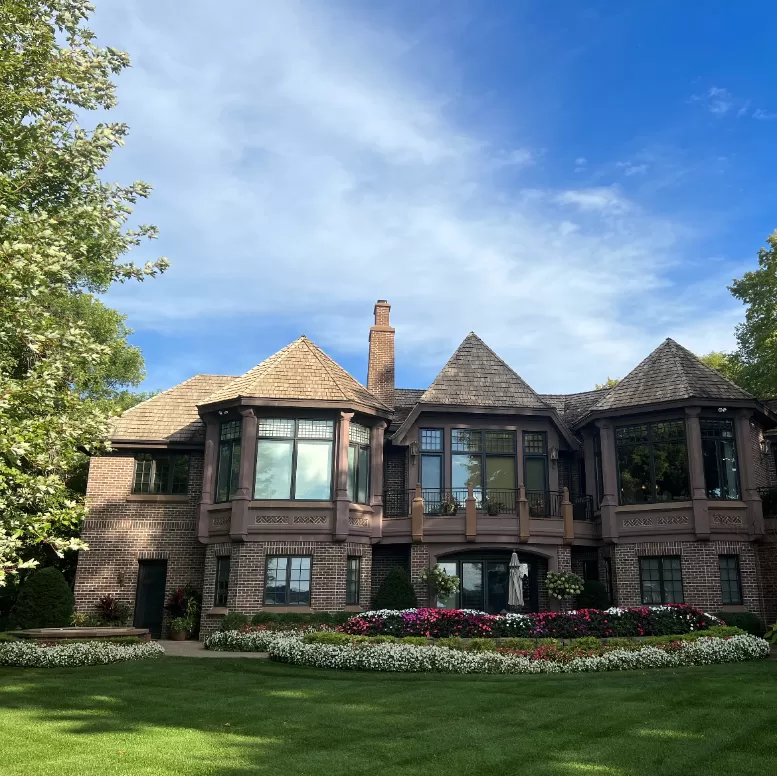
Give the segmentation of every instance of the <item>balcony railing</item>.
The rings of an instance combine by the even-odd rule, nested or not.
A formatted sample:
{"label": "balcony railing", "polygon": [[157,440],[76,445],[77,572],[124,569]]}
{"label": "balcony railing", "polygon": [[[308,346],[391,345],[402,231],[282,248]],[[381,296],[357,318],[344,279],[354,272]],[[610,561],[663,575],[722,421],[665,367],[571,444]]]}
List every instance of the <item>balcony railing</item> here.
{"label": "balcony railing", "polygon": [[570,497],[573,505],[573,519],[577,521],[594,521],[593,497],[589,495],[578,495]]}
{"label": "balcony railing", "polygon": [[762,501],[763,517],[777,517],[777,487],[765,487],[757,489],[761,497]]}

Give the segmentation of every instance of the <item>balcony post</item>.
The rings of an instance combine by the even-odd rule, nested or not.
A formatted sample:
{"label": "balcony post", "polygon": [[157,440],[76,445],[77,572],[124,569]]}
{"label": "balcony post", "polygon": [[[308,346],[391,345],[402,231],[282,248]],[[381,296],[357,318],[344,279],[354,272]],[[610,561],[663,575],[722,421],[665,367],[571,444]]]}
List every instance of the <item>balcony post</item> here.
{"label": "balcony post", "polygon": [[518,508],[519,528],[519,541],[522,543],[528,543],[530,536],[530,528],[529,503],[526,494],[525,485],[521,484],[519,488]]}
{"label": "balcony post", "polygon": [[384,421],[380,421],[373,428],[371,434],[371,463],[370,480],[371,492],[370,504],[373,510],[372,519],[372,539],[378,539],[382,538],[383,516],[384,507],[383,500],[383,463],[384,441],[384,431],[387,425]]}
{"label": "balcony post", "polygon": [[421,483],[417,483],[414,497],[412,501],[411,512],[411,534],[413,542],[423,542],[424,501],[422,495]]}
{"label": "balcony post", "polygon": [[214,482],[216,473],[219,442],[219,425],[215,418],[209,416],[205,418],[206,430],[203,469],[203,476],[198,526],[198,536],[201,541],[205,541],[208,537],[210,528],[210,517],[207,507],[213,504],[213,498]]}
{"label": "balcony post", "polygon": [[466,540],[469,542],[475,542],[477,534],[477,514],[476,501],[474,497],[474,487],[472,483],[468,483],[468,494],[465,503],[465,526]]}
{"label": "balcony post", "polygon": [[232,501],[232,510],[230,526],[230,538],[234,541],[244,541],[247,535],[248,509],[248,504],[253,494],[253,481],[257,448],[257,418],[253,408],[240,408],[240,414],[242,418],[241,429],[241,455],[238,476],[238,486]]}
{"label": "balcony post", "polygon": [[561,514],[563,520],[564,532],[564,544],[572,544],[574,540],[574,529],[573,506],[569,498],[569,492],[567,486],[562,489]]}
{"label": "balcony post", "polygon": [[350,424],[354,412],[341,412],[339,424],[337,442],[337,455],[335,508],[335,524],[333,534],[333,541],[343,542],[347,539],[349,531],[349,515],[351,502],[347,491],[348,487],[348,454],[350,439]]}
{"label": "balcony post", "polygon": [[702,454],[702,444],[699,417],[701,407],[686,407],[685,411],[690,485],[693,508],[693,519],[696,538],[700,540],[710,540],[710,523],[705,484]]}
{"label": "balcony post", "polygon": [[600,435],[602,459],[602,475],[604,492],[601,503],[602,539],[609,543],[617,543],[618,537],[618,530],[616,509],[618,505],[618,496],[617,469],[614,428],[610,420],[600,420],[595,422],[600,430]]}
{"label": "balcony post", "polygon": [[757,489],[753,467],[753,456],[759,454],[752,446],[750,421],[753,410],[741,409],[736,412],[735,419],[735,430],[737,453],[739,464],[741,499],[747,504],[748,524],[748,534],[753,538],[761,536],[765,533],[763,514],[763,505]]}

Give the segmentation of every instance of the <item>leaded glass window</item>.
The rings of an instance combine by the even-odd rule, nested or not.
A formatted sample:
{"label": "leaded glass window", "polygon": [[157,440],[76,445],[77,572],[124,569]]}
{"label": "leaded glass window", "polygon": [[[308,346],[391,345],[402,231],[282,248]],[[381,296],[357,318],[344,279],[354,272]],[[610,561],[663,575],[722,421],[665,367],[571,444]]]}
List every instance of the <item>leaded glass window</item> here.
{"label": "leaded glass window", "polygon": [[726,605],[741,605],[743,602],[742,597],[740,567],[738,555],[721,555],[719,558],[719,564],[722,598],[722,603]]}
{"label": "leaded glass window", "polygon": [[443,448],[442,439],[442,429],[420,429],[420,447],[422,451],[436,451],[441,452]]}
{"label": "leaded glass window", "polygon": [[159,494],[182,495],[188,493],[189,465],[189,456],[178,454],[154,453],[141,453],[135,457],[135,469],[132,493],[137,494]]}
{"label": "leaded glass window", "polygon": [[680,557],[669,556],[671,557],[646,557],[640,558],[640,575],[643,604],[684,603],[681,561]]}
{"label": "leaded glass window", "polygon": [[702,440],[702,452],[705,478],[706,494],[709,499],[739,500],[740,494],[738,472],[738,461],[733,420],[727,419],[707,419],[703,418],[699,420]]}
{"label": "leaded glass window", "polygon": [[349,433],[348,468],[348,496],[353,503],[365,504],[369,503],[370,450],[370,428],[351,422]]}
{"label": "leaded glass window", "polygon": [[265,605],[295,606],[293,605],[310,606],[311,569],[312,559],[308,556],[268,556],[266,560],[265,592],[264,599]]}
{"label": "leaded glass window", "polygon": [[216,501],[223,502],[231,500],[237,491],[238,486],[241,451],[241,437],[242,423],[238,420],[221,423],[217,473]]}
{"label": "leaded glass window", "polygon": [[475,498],[489,502],[500,512],[513,511],[516,474],[516,436],[514,431],[501,431],[462,429],[452,429],[452,442],[451,463],[453,498],[460,501],[466,498],[468,486],[472,484]]}
{"label": "leaded glass window", "polygon": [[229,556],[220,556],[216,558],[216,574],[214,598],[214,606],[219,607],[227,607],[230,570],[231,561]]}
{"label": "leaded glass window", "polygon": [[690,498],[686,441],[684,420],[633,425],[616,428],[616,439],[620,500],[620,504],[632,504],[686,500]]}
{"label": "leaded glass window", "polygon": [[347,560],[347,575],[346,605],[358,605],[360,596],[361,561],[361,557],[357,556],[350,556]]}

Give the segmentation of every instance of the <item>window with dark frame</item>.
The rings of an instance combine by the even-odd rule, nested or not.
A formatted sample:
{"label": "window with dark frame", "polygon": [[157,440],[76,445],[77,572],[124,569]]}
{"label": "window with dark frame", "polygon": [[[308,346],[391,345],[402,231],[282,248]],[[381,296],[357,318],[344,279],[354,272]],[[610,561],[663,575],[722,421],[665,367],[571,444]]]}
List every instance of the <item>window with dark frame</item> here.
{"label": "window with dark frame", "polygon": [[132,493],[136,494],[185,495],[188,491],[189,469],[189,454],[151,453],[141,453],[135,456],[135,468]]}
{"label": "window with dark frame", "polygon": [[238,486],[241,451],[241,437],[242,421],[237,420],[222,422],[220,429],[220,435],[217,474],[216,501],[221,502],[231,501],[237,491]]}
{"label": "window with dark frame", "polygon": [[719,564],[722,598],[722,603],[726,605],[740,605],[743,603],[741,583],[741,577],[739,559],[739,555],[719,555]]}
{"label": "window with dark frame", "polygon": [[619,485],[619,502],[623,505],[688,500],[690,496],[685,425],[684,420],[674,420],[617,427],[615,431]]}
{"label": "window with dark frame", "polygon": [[598,432],[593,435],[593,440],[595,479],[595,509],[599,509],[604,496],[603,474],[602,461],[601,436]]}
{"label": "window with dark frame", "polygon": [[361,561],[361,556],[349,556],[347,560],[347,580],[346,605],[358,605],[360,597]]}
{"label": "window with dark frame", "polygon": [[230,570],[231,561],[230,556],[218,556],[216,559],[216,573],[214,597],[214,607],[227,607],[228,593]]}
{"label": "window with dark frame", "polygon": [[700,425],[706,493],[708,499],[736,500],[740,498],[737,451],[736,446],[734,424],[731,419],[718,419],[700,418]]}
{"label": "window with dark frame", "polygon": [[443,429],[424,428],[419,430],[420,464],[420,481],[425,501],[431,503],[439,503],[441,497],[439,492],[444,488],[443,443]]}
{"label": "window with dark frame", "polygon": [[349,430],[348,473],[347,485],[349,497],[352,503],[369,504],[370,454],[370,428],[351,422]]}
{"label": "window with dark frame", "polygon": [[468,485],[472,484],[476,498],[485,498],[490,501],[499,502],[504,506],[507,501],[512,509],[516,484],[516,431],[459,429],[451,429],[451,452],[452,488],[460,490],[456,497],[465,498]]}
{"label": "window with dark frame", "polygon": [[311,419],[260,418],[258,425],[257,452],[254,491],[254,499],[295,500],[332,500],[333,449],[334,445],[334,421]]}
{"label": "window with dark frame", "polygon": [[648,604],[684,603],[681,557],[677,556],[666,557],[643,557],[639,558],[642,604]]}
{"label": "window with dark frame", "polygon": [[285,606],[309,606],[311,598],[311,572],[312,558],[308,556],[267,556],[266,561],[264,604],[270,606],[276,605]]}

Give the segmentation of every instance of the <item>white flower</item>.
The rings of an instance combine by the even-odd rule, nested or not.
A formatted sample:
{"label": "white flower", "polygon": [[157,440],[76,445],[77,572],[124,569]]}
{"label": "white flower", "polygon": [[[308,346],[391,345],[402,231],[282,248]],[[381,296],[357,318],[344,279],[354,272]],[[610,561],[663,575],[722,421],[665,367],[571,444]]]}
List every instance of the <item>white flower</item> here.
{"label": "white flower", "polygon": [[164,648],[156,642],[145,642],[134,644],[112,643],[98,640],[50,646],[41,646],[27,639],[0,643],[0,666],[29,667],[60,667],[93,665],[160,657],[165,654]]}

